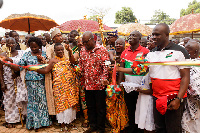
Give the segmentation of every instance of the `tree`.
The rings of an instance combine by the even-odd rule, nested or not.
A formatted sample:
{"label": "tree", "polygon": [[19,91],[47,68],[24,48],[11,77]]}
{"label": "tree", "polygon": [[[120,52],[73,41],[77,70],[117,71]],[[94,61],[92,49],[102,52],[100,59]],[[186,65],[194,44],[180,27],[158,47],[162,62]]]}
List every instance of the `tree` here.
{"label": "tree", "polygon": [[192,12],[195,13],[200,13],[200,2],[198,2],[195,0],[192,1],[194,2],[190,2],[188,5],[188,8],[186,9],[181,9],[180,13],[180,17],[184,16],[185,15],[192,14]]}
{"label": "tree", "polygon": [[103,20],[104,16],[107,14],[110,9],[111,8],[97,8],[97,7],[94,9],[90,8],[92,9],[88,8],[89,12],[93,15],[88,18],[90,20],[97,21],[97,16],[99,16],[99,18]]}
{"label": "tree", "polygon": [[115,15],[115,22],[113,23],[119,24],[123,24],[129,22],[135,22],[136,18],[134,14],[133,16],[133,12],[131,8],[129,7],[122,7],[122,10],[121,11],[117,11]]}
{"label": "tree", "polygon": [[170,16],[165,13],[159,9],[160,10],[155,10],[155,13],[151,19],[149,23],[145,23],[148,24],[152,24],[165,23],[169,25],[173,23],[176,19],[172,18],[170,18]]}

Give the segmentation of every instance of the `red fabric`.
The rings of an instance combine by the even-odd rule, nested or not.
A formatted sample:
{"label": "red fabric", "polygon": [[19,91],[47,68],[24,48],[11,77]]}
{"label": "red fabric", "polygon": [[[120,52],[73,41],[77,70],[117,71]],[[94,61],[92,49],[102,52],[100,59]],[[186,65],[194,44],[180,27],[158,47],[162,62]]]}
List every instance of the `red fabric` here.
{"label": "red fabric", "polygon": [[[180,88],[180,84],[181,80],[180,78],[176,79],[165,79],[151,78],[152,83],[153,95],[154,96],[158,98],[162,96],[165,96],[176,93],[178,94]],[[187,97],[187,93],[186,92],[183,98],[186,97]]]}
{"label": "red fabric", "polygon": [[125,61],[124,59],[132,61],[135,60],[136,57],[138,53],[139,53],[143,52],[143,55],[145,55],[150,52],[149,51],[147,48],[143,47],[140,45],[139,46],[135,51],[132,51],[132,49],[131,51],[130,46],[122,52],[121,56],[122,62],[126,62]]}
{"label": "red fabric", "polygon": [[116,92],[122,91],[121,90],[121,89],[117,87],[116,78],[116,60],[115,63],[112,76],[112,85],[114,85],[114,88]]}
{"label": "red fabric", "polygon": [[156,101],[156,109],[163,115],[166,113],[167,109],[167,96],[161,96],[163,97],[159,97]]}
{"label": "red fabric", "polygon": [[116,62],[115,60],[115,64],[113,69],[112,80],[112,85],[116,85]]}
{"label": "red fabric", "polygon": [[103,46],[96,44],[95,48],[91,51],[92,52],[86,50],[85,47],[82,48],[80,52],[80,56],[79,63],[80,70],[83,77],[82,76],[81,84],[85,86],[86,90],[100,90],[104,89],[104,86],[101,85],[101,80],[109,78],[108,77],[108,67],[104,64],[106,63],[104,62],[109,60],[108,51]]}
{"label": "red fabric", "polygon": [[26,68],[37,66],[42,65],[44,64],[40,64],[32,65],[22,66],[9,62],[8,62],[4,60],[1,60],[0,58],[1,61],[7,64],[8,64],[20,67],[25,68]]}
{"label": "red fabric", "polygon": [[[99,31],[99,23],[97,21],[87,20],[70,20],[72,21],[68,21],[64,23],[57,27],[61,30],[63,31],[67,31],[78,30],[76,29],[80,28],[80,32],[90,31],[92,32]],[[104,30],[111,30],[113,29],[105,25],[103,25]]]}
{"label": "red fabric", "polygon": [[97,37],[94,33],[93,35],[94,37],[94,41],[98,40],[97,39]]}

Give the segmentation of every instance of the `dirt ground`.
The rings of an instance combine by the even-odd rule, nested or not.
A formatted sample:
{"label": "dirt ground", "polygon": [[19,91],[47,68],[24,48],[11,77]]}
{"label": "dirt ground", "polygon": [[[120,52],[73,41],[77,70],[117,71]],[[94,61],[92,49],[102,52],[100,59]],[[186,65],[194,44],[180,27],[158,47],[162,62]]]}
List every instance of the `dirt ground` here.
{"label": "dirt ground", "polygon": [[[21,123],[16,124],[16,127],[14,128],[7,128],[3,126],[3,123],[5,123],[5,117],[4,112],[1,108],[0,110],[0,133],[33,133],[36,131],[34,130],[28,130],[27,131],[26,126],[24,121],[24,126],[22,127]],[[50,127],[42,127],[39,131],[38,133],[62,133],[64,132],[60,131],[60,126],[57,122],[56,119],[54,122],[53,120],[53,125]],[[83,121],[83,119],[81,116],[79,119],[78,117],[75,121],[71,122],[78,128],[76,129],[74,128],[73,130],[71,127],[70,132],[71,133],[83,133],[86,129],[87,131],[87,128],[83,128],[81,125]],[[107,124],[106,126],[106,133],[109,133],[110,132],[110,128]]]}

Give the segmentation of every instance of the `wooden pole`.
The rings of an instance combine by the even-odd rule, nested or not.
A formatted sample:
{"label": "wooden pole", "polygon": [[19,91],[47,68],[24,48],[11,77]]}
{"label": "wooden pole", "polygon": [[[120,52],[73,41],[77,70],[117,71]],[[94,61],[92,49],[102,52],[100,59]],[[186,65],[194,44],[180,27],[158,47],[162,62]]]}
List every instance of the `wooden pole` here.
{"label": "wooden pole", "polygon": [[194,32],[192,32],[192,40],[193,38]]}
{"label": "wooden pole", "polygon": [[30,34],[30,22],[28,17],[28,34]]}

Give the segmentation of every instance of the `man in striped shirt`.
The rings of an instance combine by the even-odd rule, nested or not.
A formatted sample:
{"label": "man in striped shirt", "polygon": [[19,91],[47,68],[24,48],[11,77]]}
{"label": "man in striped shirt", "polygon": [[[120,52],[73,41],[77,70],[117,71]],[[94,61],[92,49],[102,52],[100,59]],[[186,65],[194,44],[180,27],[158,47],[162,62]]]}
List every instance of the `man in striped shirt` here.
{"label": "man in striped shirt", "polygon": [[[153,94],[154,98],[153,102],[154,108],[153,113],[154,111],[154,117],[156,128],[157,133],[181,133],[182,131],[181,122],[184,109],[184,106],[187,95],[186,91],[187,91],[190,79],[190,71],[189,67],[183,66],[175,66],[149,65],[149,73],[151,78]],[[152,33],[154,43],[158,46],[151,51],[147,56],[146,59],[151,62],[155,62],[176,61],[184,61],[189,58],[188,52],[184,48],[169,41],[169,35],[170,31],[167,24],[162,23],[155,26]],[[165,101],[167,107],[164,112],[160,111],[158,106],[159,106],[161,99],[166,98],[171,95],[175,95],[174,99],[170,102],[167,103],[167,98]]]}

